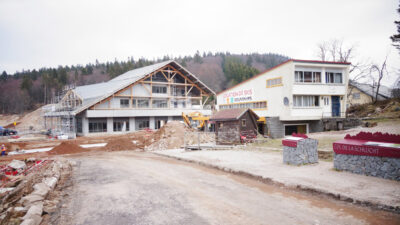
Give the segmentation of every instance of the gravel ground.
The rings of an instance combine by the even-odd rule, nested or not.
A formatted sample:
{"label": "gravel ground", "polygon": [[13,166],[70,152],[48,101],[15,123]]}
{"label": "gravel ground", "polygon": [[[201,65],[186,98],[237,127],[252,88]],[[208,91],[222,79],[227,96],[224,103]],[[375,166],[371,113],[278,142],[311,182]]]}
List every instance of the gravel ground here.
{"label": "gravel ground", "polygon": [[344,172],[340,172],[333,170],[333,162],[320,162],[317,164],[298,166],[294,166],[283,164],[282,159],[282,152],[261,152],[232,150],[220,151],[198,151],[186,152],[180,149],[175,150],[159,151],[156,153],[160,154],[204,163],[222,168],[226,168],[235,171],[240,171],[269,179],[278,183],[282,183],[286,186],[293,187],[300,185],[305,188],[309,188],[324,193],[330,193],[357,200],[364,202],[369,202],[373,204],[400,208],[400,182],[375,177],[371,177]]}
{"label": "gravel ground", "polygon": [[400,220],[400,216],[381,211],[375,211],[350,204],[296,192],[272,185],[261,183],[252,179],[201,166],[147,153],[131,152],[105,152],[95,155],[76,158],[77,165],[74,170],[72,177],[73,186],[61,210],[61,219],[56,224],[170,224],[320,224],[397,224]]}

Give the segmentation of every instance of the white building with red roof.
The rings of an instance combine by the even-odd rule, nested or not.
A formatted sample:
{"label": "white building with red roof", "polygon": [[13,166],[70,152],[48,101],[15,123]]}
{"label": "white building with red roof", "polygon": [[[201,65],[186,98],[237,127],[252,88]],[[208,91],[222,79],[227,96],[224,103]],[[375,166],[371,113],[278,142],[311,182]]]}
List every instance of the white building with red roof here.
{"label": "white building with red roof", "polygon": [[259,131],[274,138],[279,138],[294,132],[300,133],[317,132],[323,130],[323,124],[321,120],[332,118],[336,119],[345,118],[346,102],[346,97],[349,74],[349,62],[333,62],[290,59],[253,77],[238,84],[217,94],[217,108],[221,109],[236,108],[251,108],[261,118],[259,121]]}

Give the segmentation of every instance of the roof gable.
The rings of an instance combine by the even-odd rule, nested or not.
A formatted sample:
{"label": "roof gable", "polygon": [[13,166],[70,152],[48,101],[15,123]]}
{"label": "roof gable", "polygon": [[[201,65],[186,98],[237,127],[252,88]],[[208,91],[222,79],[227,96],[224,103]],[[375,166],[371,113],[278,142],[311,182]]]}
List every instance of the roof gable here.
{"label": "roof gable", "polygon": [[79,86],[74,89],[74,92],[83,99],[83,103],[81,107],[74,112],[79,113],[98,102],[103,100],[126,87],[146,77],[150,74],[168,65],[170,65],[176,69],[201,88],[208,94],[216,94],[195,76],[179,64],[173,60],[170,60],[131,70],[123,74],[118,76],[107,82],[100,83],[89,85]]}

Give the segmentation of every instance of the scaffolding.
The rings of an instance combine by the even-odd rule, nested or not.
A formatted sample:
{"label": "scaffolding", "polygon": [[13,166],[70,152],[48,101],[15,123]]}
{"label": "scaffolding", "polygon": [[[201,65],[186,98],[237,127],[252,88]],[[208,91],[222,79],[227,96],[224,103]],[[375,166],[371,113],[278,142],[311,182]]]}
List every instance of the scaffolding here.
{"label": "scaffolding", "polygon": [[66,136],[70,139],[76,138],[76,120],[74,112],[75,109],[82,104],[82,100],[72,90],[76,87],[73,85],[69,85],[64,87],[62,91],[52,97],[51,104],[44,106],[42,112],[44,119],[44,126],[50,135],[55,136]]}

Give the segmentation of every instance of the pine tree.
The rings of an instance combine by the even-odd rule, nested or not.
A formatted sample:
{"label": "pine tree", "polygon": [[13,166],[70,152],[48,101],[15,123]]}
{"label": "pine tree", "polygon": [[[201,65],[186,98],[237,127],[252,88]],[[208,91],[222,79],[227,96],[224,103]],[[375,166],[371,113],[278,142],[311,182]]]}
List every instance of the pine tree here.
{"label": "pine tree", "polygon": [[24,90],[28,92],[29,93],[30,93],[32,89],[33,83],[29,75],[25,75],[23,78],[20,88],[22,89],[20,90]]}
{"label": "pine tree", "polygon": [[194,62],[197,63],[201,63],[199,64],[203,63],[201,56],[199,51],[197,50],[194,56]]}
{"label": "pine tree", "polygon": [[[390,37],[392,41],[394,46],[400,51],[400,21],[395,21],[394,23],[396,24],[397,28],[397,34],[395,34]],[[397,10],[400,15],[400,5],[399,3],[399,8]]]}
{"label": "pine tree", "polygon": [[3,72],[0,77],[0,81],[6,81],[8,77],[7,73],[5,72],[7,71],[3,71]]}

